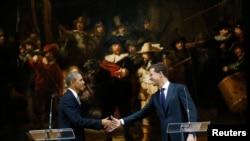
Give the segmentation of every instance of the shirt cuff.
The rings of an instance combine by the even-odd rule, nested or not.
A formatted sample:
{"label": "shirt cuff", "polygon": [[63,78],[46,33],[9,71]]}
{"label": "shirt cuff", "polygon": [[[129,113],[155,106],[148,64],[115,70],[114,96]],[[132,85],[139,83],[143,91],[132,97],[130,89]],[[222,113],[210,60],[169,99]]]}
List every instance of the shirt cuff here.
{"label": "shirt cuff", "polygon": [[121,124],[124,125],[124,120],[122,119],[120,119]]}

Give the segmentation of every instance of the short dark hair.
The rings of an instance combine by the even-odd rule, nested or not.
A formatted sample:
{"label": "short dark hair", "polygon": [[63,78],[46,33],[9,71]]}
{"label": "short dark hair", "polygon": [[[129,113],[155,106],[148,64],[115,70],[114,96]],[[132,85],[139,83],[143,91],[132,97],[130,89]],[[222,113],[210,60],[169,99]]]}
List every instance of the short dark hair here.
{"label": "short dark hair", "polygon": [[161,63],[156,63],[151,65],[149,69],[154,68],[155,72],[160,73],[158,72],[162,72],[164,76],[166,76],[167,78],[168,74],[168,70],[167,66],[160,62]]}

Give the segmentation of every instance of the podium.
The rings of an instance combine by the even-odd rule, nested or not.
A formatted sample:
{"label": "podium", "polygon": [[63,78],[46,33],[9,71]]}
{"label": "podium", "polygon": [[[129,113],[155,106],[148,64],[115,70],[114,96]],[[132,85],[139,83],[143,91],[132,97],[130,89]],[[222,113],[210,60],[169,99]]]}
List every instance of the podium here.
{"label": "podium", "polygon": [[66,139],[75,139],[75,135],[72,129],[70,128],[66,128],[62,129],[52,129],[36,130],[31,130],[27,133],[30,139],[36,141],[41,141],[58,140],[62,140],[62,141]]}
{"label": "podium", "polygon": [[182,139],[182,141],[185,141],[184,137],[184,133],[187,132],[207,132],[208,126],[211,123],[208,121],[204,122],[193,122],[177,123],[169,123],[167,129],[167,133],[181,133]]}

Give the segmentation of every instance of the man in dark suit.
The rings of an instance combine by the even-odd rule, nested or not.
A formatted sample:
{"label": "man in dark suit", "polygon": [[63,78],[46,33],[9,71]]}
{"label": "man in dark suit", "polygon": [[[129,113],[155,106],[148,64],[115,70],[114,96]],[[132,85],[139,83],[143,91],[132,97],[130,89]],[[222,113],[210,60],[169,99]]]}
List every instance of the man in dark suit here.
{"label": "man in dark suit", "polygon": [[93,129],[100,130],[106,127],[110,124],[111,121],[107,118],[100,120],[101,119],[96,119],[84,118],[81,112],[82,112],[81,108],[80,95],[82,91],[83,91],[85,87],[85,83],[81,74],[82,73],[76,72],[70,72],[66,77],[65,81],[68,87],[67,91],[64,94],[61,98],[59,103],[58,120],[58,124],[59,128],[72,128],[76,137],[74,141],[85,141],[84,128],[89,128]]}
{"label": "man in dark suit", "polygon": [[[159,91],[152,95],[150,101],[140,110],[126,117],[119,119],[112,117],[112,120],[115,121],[113,125],[107,128],[107,131],[110,132],[122,125],[126,125],[131,123],[142,119],[147,116],[155,110],[158,114],[160,121],[161,127],[162,141],[181,141],[182,137],[180,133],[167,133],[167,128],[169,123],[177,123],[192,122],[196,122],[198,117],[197,110],[195,105],[186,86],[182,84],[173,83],[169,81],[167,77],[168,75],[168,71],[165,65],[161,63],[151,65],[149,69],[150,79],[153,83],[159,87]],[[190,133],[184,134],[184,139],[187,141],[196,141],[196,136],[194,132]]]}

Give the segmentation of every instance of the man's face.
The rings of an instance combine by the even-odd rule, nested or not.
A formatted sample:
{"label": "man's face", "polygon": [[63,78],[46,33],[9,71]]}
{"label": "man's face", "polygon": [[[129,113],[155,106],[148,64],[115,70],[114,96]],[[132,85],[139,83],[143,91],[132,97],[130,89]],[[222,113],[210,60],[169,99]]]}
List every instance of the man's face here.
{"label": "man's face", "polygon": [[114,54],[119,55],[121,52],[121,45],[117,43],[116,43],[112,45],[112,51]]}
{"label": "man's face", "polygon": [[82,92],[85,88],[85,83],[83,79],[82,75],[78,74],[76,78],[73,82],[73,84],[75,88],[78,92]]}
{"label": "man's face", "polygon": [[145,30],[146,29],[150,29],[150,22],[145,22],[144,25]]}
{"label": "man's face", "polygon": [[160,73],[155,72],[155,69],[154,68],[150,68],[149,73],[150,79],[153,83],[155,85],[159,86],[159,81],[161,76]]}
{"label": "man's face", "polygon": [[239,28],[236,27],[234,30],[236,36],[237,36],[241,35],[243,31]]}
{"label": "man's face", "polygon": [[184,43],[182,41],[178,41],[175,45],[176,49],[178,50],[182,50],[184,47]]}
{"label": "man's face", "polygon": [[239,47],[238,47],[234,49],[234,54],[238,57],[242,56],[243,54],[243,50]]}
{"label": "man's face", "polygon": [[143,53],[142,56],[144,61],[148,61],[151,60],[151,57],[149,53]]}
{"label": "man's face", "polygon": [[131,53],[132,54],[137,52],[137,50],[135,46],[131,45],[129,45],[128,49],[129,53]]}
{"label": "man's face", "polygon": [[105,31],[104,26],[98,26],[97,28],[96,26],[96,31],[99,33],[104,33]]}
{"label": "man's face", "polygon": [[126,32],[126,28],[123,26],[122,26],[118,28],[118,32],[121,34],[124,34]]}
{"label": "man's face", "polygon": [[220,30],[219,31],[220,35],[223,36],[227,36],[229,34],[229,30],[225,28]]}
{"label": "man's face", "polygon": [[53,61],[55,58],[55,56],[53,52],[51,51],[47,51],[46,53],[45,51],[45,56],[48,61]]}
{"label": "man's face", "polygon": [[82,22],[77,22],[76,27],[76,29],[81,31],[84,30],[84,23]]}
{"label": "man's face", "polygon": [[27,52],[32,52],[34,48],[32,44],[26,44],[25,47]]}

